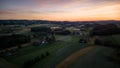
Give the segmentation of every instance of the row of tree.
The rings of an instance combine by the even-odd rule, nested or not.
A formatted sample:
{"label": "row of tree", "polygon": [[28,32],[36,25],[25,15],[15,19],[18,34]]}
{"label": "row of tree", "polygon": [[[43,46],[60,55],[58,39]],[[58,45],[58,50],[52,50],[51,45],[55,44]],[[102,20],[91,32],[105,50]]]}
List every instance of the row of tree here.
{"label": "row of tree", "polygon": [[110,38],[111,39],[99,38],[101,37],[95,39],[95,44],[97,45],[101,45],[109,47],[113,47],[118,48],[120,47],[119,41],[118,43],[119,40],[114,39]]}
{"label": "row of tree", "polygon": [[54,30],[54,32],[53,30],[54,34],[61,35],[70,35],[71,33],[71,31],[67,30]]}
{"label": "row of tree", "polygon": [[47,27],[33,27],[32,29],[31,27],[31,32],[33,32],[33,35],[34,37],[39,36],[52,35],[56,34],[61,35],[70,35],[71,33],[71,31],[64,29],[59,28],[57,29],[52,30],[51,28]]}
{"label": "row of tree", "polygon": [[32,32],[34,37],[43,36],[45,36],[50,35],[52,30],[50,29],[52,28],[46,27],[33,27],[32,29],[31,27],[31,32]]}
{"label": "row of tree", "polygon": [[16,46],[20,46],[22,44],[27,43],[31,41],[31,37],[27,35],[19,34],[14,34],[12,35],[8,35],[0,36],[0,43],[1,47],[0,45],[0,50],[7,48],[13,47]]}
{"label": "row of tree", "polygon": [[33,65],[44,59],[51,54],[48,52],[44,53],[46,54],[41,54],[41,56],[38,56],[34,58],[24,62],[23,67],[24,68],[28,68]]}
{"label": "row of tree", "polygon": [[120,34],[120,29],[117,25],[113,24],[108,24],[104,25],[99,25],[93,28],[90,33],[91,36],[99,35],[103,36],[107,35]]}

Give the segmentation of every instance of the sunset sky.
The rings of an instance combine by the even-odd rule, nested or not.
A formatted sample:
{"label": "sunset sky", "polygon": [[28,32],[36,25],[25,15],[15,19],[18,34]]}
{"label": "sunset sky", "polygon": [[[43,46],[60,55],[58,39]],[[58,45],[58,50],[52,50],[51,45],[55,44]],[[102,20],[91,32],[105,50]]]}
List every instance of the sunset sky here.
{"label": "sunset sky", "polygon": [[19,19],[36,20],[44,20],[67,21],[77,21],[94,20],[120,20],[120,0],[0,0],[0,18],[1,20],[6,19]]}

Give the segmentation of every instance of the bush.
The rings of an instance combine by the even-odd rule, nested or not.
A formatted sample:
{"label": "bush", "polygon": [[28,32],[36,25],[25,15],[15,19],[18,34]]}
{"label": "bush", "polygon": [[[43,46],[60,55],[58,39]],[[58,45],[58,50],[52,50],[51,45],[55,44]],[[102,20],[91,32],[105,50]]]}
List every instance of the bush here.
{"label": "bush", "polygon": [[23,65],[23,68],[28,68],[33,65],[36,64],[36,63],[50,55],[50,53],[48,52],[44,53],[46,54],[41,54],[41,56],[38,56],[32,59],[25,61]]}

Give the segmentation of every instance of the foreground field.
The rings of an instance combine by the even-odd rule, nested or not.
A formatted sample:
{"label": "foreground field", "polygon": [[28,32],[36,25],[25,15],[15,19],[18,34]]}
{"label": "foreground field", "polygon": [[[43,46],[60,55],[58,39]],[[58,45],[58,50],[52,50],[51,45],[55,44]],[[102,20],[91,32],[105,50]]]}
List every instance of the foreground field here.
{"label": "foreground field", "polygon": [[[107,47],[100,45],[102,46],[93,45],[95,46],[90,46],[82,49],[72,54],[68,57],[65,59],[55,67],[58,68],[118,68],[120,67],[119,63],[118,63],[111,61],[109,57],[111,57],[111,55],[114,51],[116,49],[108,46],[110,45],[105,46]],[[104,39],[105,41],[109,41],[109,44],[115,44],[112,46],[116,45],[119,45],[119,41],[120,41],[119,39],[120,35],[114,35],[110,36],[105,36]],[[91,38],[90,41],[92,44],[94,38]]]}
{"label": "foreground field", "polygon": [[72,54],[60,63],[55,67],[58,68],[69,68],[71,65],[72,64],[78,60],[78,59],[86,54],[94,48],[96,47],[94,46],[90,46],[85,48],[84,48]]}
{"label": "foreground field", "polygon": [[56,36],[56,37],[58,41],[52,44],[46,44],[42,46],[39,46],[35,47],[31,45],[27,46],[23,48],[18,51],[18,55],[17,56],[9,57],[5,58],[8,59],[6,60],[13,63],[14,64],[19,65],[17,66],[21,68],[22,67],[24,62],[30,59],[32,59],[37,56],[42,56],[40,55],[46,52],[46,51],[50,52],[50,56],[49,56],[37,63],[30,68],[53,68],[64,59],[70,55],[74,52],[83,48],[87,46],[86,44],[79,44],[78,41],[80,38],[79,36]]}
{"label": "foreground field", "polygon": [[117,63],[110,61],[108,57],[110,56],[114,49],[106,47],[100,46],[95,47],[92,51],[91,51],[87,54],[83,56],[75,62],[74,61],[74,65],[73,63],[69,68],[120,68],[120,64],[118,63]]}
{"label": "foreground field", "polygon": [[0,68],[19,68],[17,66],[8,61],[4,60],[5,59],[0,58]]}

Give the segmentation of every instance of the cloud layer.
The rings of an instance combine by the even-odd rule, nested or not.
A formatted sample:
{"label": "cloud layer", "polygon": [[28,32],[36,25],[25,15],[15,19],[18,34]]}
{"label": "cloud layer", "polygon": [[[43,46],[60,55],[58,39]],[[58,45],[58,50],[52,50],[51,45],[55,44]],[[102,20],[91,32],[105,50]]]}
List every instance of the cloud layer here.
{"label": "cloud layer", "polygon": [[90,19],[94,20],[107,19],[105,20],[110,19],[114,19],[119,20],[118,14],[119,16],[120,14],[120,0],[0,0],[0,19],[41,19],[58,20],[92,20]]}

